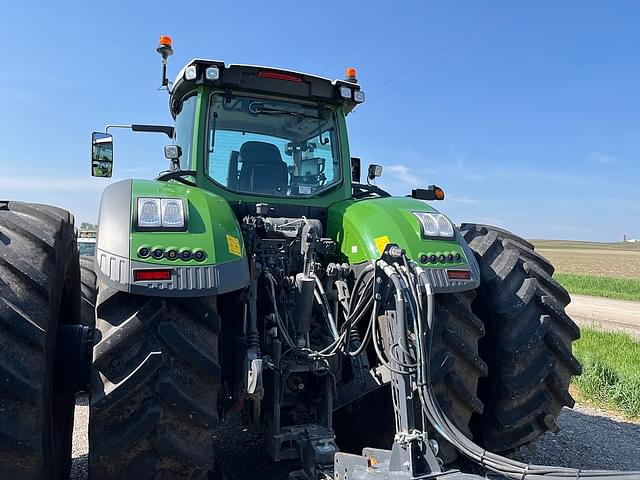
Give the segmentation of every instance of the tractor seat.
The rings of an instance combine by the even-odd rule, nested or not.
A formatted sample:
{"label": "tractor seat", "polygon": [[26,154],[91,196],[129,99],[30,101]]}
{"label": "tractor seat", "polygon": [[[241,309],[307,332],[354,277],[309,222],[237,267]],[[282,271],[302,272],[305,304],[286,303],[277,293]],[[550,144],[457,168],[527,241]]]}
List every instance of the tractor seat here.
{"label": "tractor seat", "polygon": [[241,147],[239,153],[239,160],[242,164],[240,171],[238,183],[238,189],[242,191],[278,195],[286,194],[288,185],[288,175],[287,164],[283,161],[279,150],[275,145],[268,143],[256,141],[247,141]]}

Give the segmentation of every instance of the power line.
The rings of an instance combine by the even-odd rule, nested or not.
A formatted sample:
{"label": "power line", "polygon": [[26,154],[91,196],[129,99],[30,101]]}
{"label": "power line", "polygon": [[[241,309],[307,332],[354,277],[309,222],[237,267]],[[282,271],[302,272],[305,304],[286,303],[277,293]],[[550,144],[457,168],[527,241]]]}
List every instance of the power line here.
{"label": "power line", "polygon": [[[511,23],[524,14],[529,12],[534,6],[533,3],[529,8],[519,14],[514,15],[480,35],[470,39],[470,41],[464,42],[464,40],[481,30],[489,22],[499,17],[500,14],[492,15],[487,22],[477,26],[458,37],[451,45],[453,48],[444,52],[440,51],[432,53],[419,62],[405,69],[398,74],[386,80],[372,89],[373,97],[367,101],[370,103],[381,98],[390,92],[392,88],[384,88],[393,84],[394,87],[419,76],[459,54],[463,51],[475,45]],[[424,62],[435,58],[436,60],[430,64]],[[377,96],[375,92],[380,92]]]}
{"label": "power line", "polygon": [[[472,43],[463,43],[467,38],[480,31],[491,21],[499,17],[499,13],[491,16],[488,22],[484,22],[459,36],[445,48],[444,56],[442,56],[443,50],[437,51],[432,53],[420,61],[413,64],[401,72],[377,85],[372,89],[371,94],[378,92],[383,91],[387,85],[395,82],[399,79],[414,71],[412,75],[400,81],[405,81],[409,78],[415,77],[415,73],[423,71],[441,63],[447,58],[446,51],[453,51],[457,53],[468,47]],[[436,63],[428,64],[428,60],[436,59]],[[461,44],[463,45],[459,48],[454,48]],[[373,98],[378,98],[383,95],[379,95]]]}
{"label": "power line", "polygon": [[[348,60],[350,66],[355,66],[360,64],[365,59],[369,57],[385,45],[389,45],[388,39],[402,31],[407,29],[422,18],[418,15],[414,15],[411,21],[407,23],[402,19],[397,22],[391,33],[385,33],[377,36],[379,41],[363,55],[354,59],[349,60],[349,58],[354,52],[358,52],[361,46],[366,45],[367,39],[363,36],[344,54],[334,61],[321,71],[321,75],[323,75],[335,66]],[[383,18],[379,28],[373,31],[381,32],[387,19]],[[431,5],[432,8],[445,0],[440,0]]]}

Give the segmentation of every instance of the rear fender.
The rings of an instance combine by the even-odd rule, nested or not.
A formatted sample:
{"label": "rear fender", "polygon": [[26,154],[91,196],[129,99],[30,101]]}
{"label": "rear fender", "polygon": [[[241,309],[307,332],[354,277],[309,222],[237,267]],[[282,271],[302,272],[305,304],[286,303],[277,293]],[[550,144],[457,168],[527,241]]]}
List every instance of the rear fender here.
{"label": "rear fender", "polygon": [[[353,265],[378,259],[388,243],[395,243],[406,251],[407,256],[425,270],[436,292],[452,292],[476,289],[480,281],[480,271],[474,256],[456,228],[454,238],[432,239],[423,238],[421,225],[413,212],[438,212],[434,208],[422,201],[404,197],[387,197],[342,201],[331,206],[328,215],[328,234],[338,242],[340,252],[343,259]],[[461,275],[454,272],[469,272],[469,279],[452,278]],[[430,260],[434,255],[438,260],[434,262]],[[444,261],[439,260],[444,255]]]}
{"label": "rear fender", "polygon": [[[224,198],[199,188],[187,186],[177,182],[164,182],[144,180],[124,180],[111,185],[104,190],[100,206],[96,253],[97,275],[101,281],[119,290],[144,295],[179,297],[210,296],[245,288],[249,282],[248,264],[240,227],[232,210]],[[180,198],[185,200],[186,231],[142,231],[136,226],[137,212],[137,201],[138,197],[165,198]],[[205,260],[158,258],[140,255],[144,249],[182,252],[199,250],[205,253]],[[170,271],[171,280],[155,281],[135,281],[135,271],[161,269]]]}

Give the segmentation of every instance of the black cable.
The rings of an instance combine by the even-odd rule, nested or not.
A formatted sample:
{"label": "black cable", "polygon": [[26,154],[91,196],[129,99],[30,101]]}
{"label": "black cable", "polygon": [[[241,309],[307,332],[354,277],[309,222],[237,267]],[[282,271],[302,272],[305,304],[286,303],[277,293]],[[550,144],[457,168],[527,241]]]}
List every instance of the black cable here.
{"label": "black cable", "polygon": [[[594,470],[584,470],[528,464],[506,458],[483,449],[465,436],[445,414],[438,403],[432,388],[430,377],[430,359],[433,325],[433,304],[434,300],[433,289],[425,275],[421,275],[418,270],[405,265],[406,271],[382,269],[389,279],[399,291],[409,291],[413,273],[418,272],[418,280],[422,282],[425,289],[428,312],[426,326],[426,343],[423,328],[426,323],[422,321],[419,308],[415,309],[416,315],[411,314],[413,321],[417,321],[414,344],[419,364],[415,372],[418,382],[418,392],[426,418],[438,432],[464,455],[488,469],[514,480],[564,480],[568,479],[613,480],[623,480],[640,479],[640,472],[629,472]],[[394,369],[385,362],[375,340],[374,343],[379,360],[393,371],[403,375],[411,374],[411,372]],[[410,303],[420,305],[417,289],[412,291]],[[404,278],[404,286],[396,277]],[[408,341],[412,339],[407,335],[404,339]]]}
{"label": "black cable", "polygon": [[[487,451],[464,436],[444,413],[438,403],[429,380],[427,384],[419,387],[419,393],[425,413],[434,427],[439,432],[462,453],[490,470],[516,480],[543,478],[557,480],[571,478],[588,478],[592,480],[617,479],[623,479],[627,480],[640,478],[640,472],[598,471],[579,470],[560,467],[553,467],[522,463]],[[417,348],[422,358],[426,361],[422,367],[427,367],[431,346],[427,345],[430,349],[425,351],[422,346]],[[423,342],[419,334],[416,338],[417,343]]]}

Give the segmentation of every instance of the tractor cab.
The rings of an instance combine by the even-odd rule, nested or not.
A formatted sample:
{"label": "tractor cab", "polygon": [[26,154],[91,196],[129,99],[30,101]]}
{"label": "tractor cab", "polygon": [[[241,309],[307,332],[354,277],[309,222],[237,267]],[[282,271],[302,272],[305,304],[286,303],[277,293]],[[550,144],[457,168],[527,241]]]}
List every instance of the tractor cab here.
{"label": "tractor cab", "polygon": [[181,150],[180,168],[195,172],[195,184],[215,193],[230,201],[252,204],[263,202],[278,204],[302,204],[326,207],[336,201],[351,197],[351,162],[346,131],[345,116],[364,100],[364,95],[356,81],[354,69],[350,69],[351,76],[344,80],[332,80],[301,73],[271,68],[246,65],[226,65],[222,62],[196,59],[187,64],[177,76],[170,94],[170,108],[176,124],[175,142]]}
{"label": "tractor cab", "polygon": [[[253,204],[264,202],[279,204],[301,204],[325,207],[340,200],[352,197],[352,171],[359,171],[359,159],[354,159],[355,169],[349,154],[345,116],[366,98],[357,82],[355,69],[349,68],[345,80],[333,80],[301,73],[272,68],[247,65],[226,65],[221,61],[194,59],[180,71],[170,90],[170,111],[175,121],[174,148],[164,150],[172,163],[170,170],[157,180],[170,179],[204,188],[231,202]],[[93,175],[102,176],[94,167]]]}

